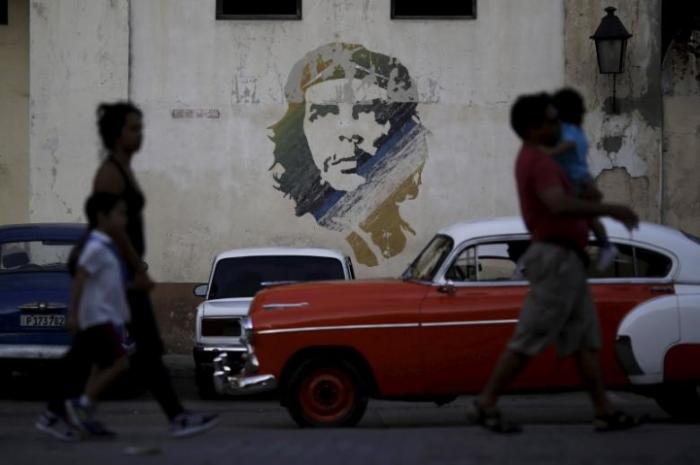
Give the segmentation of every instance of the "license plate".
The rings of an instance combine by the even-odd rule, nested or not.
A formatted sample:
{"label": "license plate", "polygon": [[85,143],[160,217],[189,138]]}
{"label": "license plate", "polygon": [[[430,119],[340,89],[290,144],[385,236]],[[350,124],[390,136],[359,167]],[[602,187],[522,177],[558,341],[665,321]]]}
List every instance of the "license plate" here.
{"label": "license plate", "polygon": [[25,327],[61,327],[65,326],[65,315],[55,314],[48,314],[44,315],[21,315],[20,326]]}

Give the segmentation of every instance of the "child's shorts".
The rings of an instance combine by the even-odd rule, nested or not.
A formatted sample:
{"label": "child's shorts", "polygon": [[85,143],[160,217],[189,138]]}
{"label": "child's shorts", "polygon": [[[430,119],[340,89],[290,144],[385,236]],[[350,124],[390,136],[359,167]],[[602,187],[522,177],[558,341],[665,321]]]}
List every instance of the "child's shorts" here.
{"label": "child's shorts", "polygon": [[126,351],[122,343],[122,338],[113,324],[109,323],[92,326],[78,332],[75,337],[74,342],[74,346],[79,346],[80,352],[88,355],[91,361],[101,368],[109,367],[114,364],[116,360],[120,359],[126,355]]}

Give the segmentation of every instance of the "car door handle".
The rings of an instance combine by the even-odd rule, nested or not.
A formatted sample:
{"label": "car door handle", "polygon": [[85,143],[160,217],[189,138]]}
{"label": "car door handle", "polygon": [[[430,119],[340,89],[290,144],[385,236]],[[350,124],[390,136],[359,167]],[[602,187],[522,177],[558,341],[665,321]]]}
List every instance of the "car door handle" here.
{"label": "car door handle", "polygon": [[663,293],[670,294],[674,293],[674,288],[671,286],[655,286],[650,289],[652,293]]}

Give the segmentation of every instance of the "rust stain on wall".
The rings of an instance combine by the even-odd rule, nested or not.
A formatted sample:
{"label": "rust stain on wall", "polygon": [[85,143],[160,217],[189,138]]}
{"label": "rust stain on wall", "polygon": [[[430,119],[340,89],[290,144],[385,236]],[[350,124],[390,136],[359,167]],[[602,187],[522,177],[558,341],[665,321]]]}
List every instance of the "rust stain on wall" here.
{"label": "rust stain on wall", "polygon": [[220,119],[220,111],[217,109],[172,109],[171,115],[173,119]]}

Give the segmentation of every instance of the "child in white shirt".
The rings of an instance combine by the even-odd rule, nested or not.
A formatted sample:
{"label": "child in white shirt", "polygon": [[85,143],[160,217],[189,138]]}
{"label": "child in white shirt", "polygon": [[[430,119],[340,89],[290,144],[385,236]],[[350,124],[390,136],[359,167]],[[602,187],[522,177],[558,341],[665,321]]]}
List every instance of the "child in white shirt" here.
{"label": "child in white shirt", "polygon": [[[127,268],[110,236],[120,229],[124,229],[127,220],[125,203],[119,196],[107,193],[95,193],[87,201],[86,208],[90,229],[80,247],[80,253],[74,266],[74,276],[67,318],[67,327],[74,337],[69,353],[65,356],[67,377],[77,377],[81,366],[92,366],[92,370],[80,397],[65,400],[65,409],[51,401],[48,408],[36,422],[37,429],[64,440],[78,439],[78,435],[66,427],[71,425],[84,433],[100,436],[110,436],[114,434],[93,418],[94,409],[100,394],[128,368],[128,360],[125,345],[125,326],[130,320],[130,313],[126,297]],[[76,383],[74,379],[65,379],[62,384]],[[64,386],[64,392],[71,390]]]}

